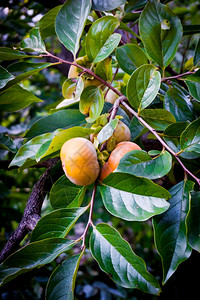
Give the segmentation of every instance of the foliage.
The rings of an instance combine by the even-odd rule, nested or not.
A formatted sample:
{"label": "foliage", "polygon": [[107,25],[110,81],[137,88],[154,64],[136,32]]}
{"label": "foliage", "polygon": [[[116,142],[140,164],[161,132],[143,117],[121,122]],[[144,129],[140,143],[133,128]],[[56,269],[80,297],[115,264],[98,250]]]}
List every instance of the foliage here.
{"label": "foliage", "polygon": [[[9,164],[10,170],[2,171],[0,183],[3,212],[1,238],[2,248],[5,243],[5,232],[11,233],[17,226],[6,219],[6,213],[10,211],[10,219],[20,222],[33,183],[33,177],[38,179],[42,172],[39,168],[58,156],[63,143],[75,137],[90,138],[90,134],[95,134],[94,143],[101,166],[110,155],[105,149],[106,142],[112,135],[120,118],[131,129],[131,140],[139,144],[142,149],[129,152],[121,160],[116,170],[102,182],[98,181],[91,185],[83,187],[72,184],[61,171],[61,165],[57,163],[59,178],[49,183],[50,192],[42,191],[46,196],[41,217],[31,234],[23,240],[20,248],[0,264],[0,285],[8,284],[21,274],[46,266],[52,271],[46,287],[46,299],[74,299],[74,290],[79,268],[83,268],[82,262],[89,252],[101,268],[116,285],[106,293],[118,299],[125,298],[127,294],[123,288],[138,289],[144,294],[160,295],[161,289],[160,282],[165,285],[184,261],[188,259],[193,251],[200,251],[199,212],[200,191],[200,41],[196,33],[200,32],[198,23],[199,15],[192,6],[180,7],[176,1],[157,1],[67,0],[64,4],[49,10],[31,29],[29,25],[24,26],[15,43],[11,32],[0,49],[0,109],[2,120],[0,128],[0,153],[2,162]],[[155,247],[161,259],[163,274],[162,278],[153,267],[153,259],[159,260],[152,244],[145,246],[141,240],[148,239],[148,233],[154,235]],[[147,247],[151,257],[137,250],[137,246],[125,232],[131,229],[139,234],[142,247]],[[59,71],[60,65],[76,67],[77,75],[67,80]],[[104,100],[110,88],[119,99],[112,105]],[[59,51],[64,48],[72,53],[72,60],[64,59]],[[75,233],[77,224],[83,224],[83,232],[77,237]],[[28,188],[26,193],[21,192],[25,181]],[[100,283],[98,290],[109,289]],[[14,208],[13,201],[21,199]],[[82,61],[74,61],[78,57],[83,57]],[[91,264],[91,256],[86,263]],[[192,21],[188,26],[188,19]]]}

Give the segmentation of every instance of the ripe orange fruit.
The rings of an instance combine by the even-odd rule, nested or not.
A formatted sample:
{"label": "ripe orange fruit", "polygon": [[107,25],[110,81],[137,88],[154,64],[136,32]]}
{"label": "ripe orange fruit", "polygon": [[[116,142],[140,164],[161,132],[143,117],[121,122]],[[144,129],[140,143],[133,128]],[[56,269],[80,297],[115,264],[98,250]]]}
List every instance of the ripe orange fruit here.
{"label": "ripe orange fruit", "polygon": [[125,124],[121,121],[119,121],[117,126],[113,133],[113,134],[108,140],[108,144],[114,137],[115,139],[115,143],[117,144],[124,141],[130,141],[131,137],[131,133],[130,130],[126,124]]}
{"label": "ripe orange fruit", "polygon": [[141,150],[141,148],[136,144],[132,142],[122,142],[118,144],[117,144],[116,148],[112,151],[108,160],[107,163],[104,164],[101,170],[99,178],[102,181],[104,179],[112,172],[116,169],[122,157],[127,153],[133,150]]}
{"label": "ripe orange fruit", "polygon": [[69,180],[75,184],[83,186],[89,185],[95,181],[99,174],[100,169],[95,148],[92,143],[88,140],[84,138],[72,138],[63,144],[60,153],[62,164],[63,169],[65,173]]}

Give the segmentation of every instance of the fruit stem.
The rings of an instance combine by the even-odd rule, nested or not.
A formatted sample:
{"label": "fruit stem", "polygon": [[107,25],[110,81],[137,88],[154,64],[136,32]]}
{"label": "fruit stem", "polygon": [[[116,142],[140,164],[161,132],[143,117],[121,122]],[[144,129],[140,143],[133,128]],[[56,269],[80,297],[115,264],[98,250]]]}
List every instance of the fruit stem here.
{"label": "fruit stem", "polygon": [[94,202],[97,188],[97,180],[94,185],[94,186],[91,199],[90,204],[90,209],[88,221],[86,227],[82,236],[80,239],[82,239],[82,242],[81,249],[84,249],[85,245],[85,241],[88,230],[91,225],[93,226],[92,217],[93,210],[94,206]]}
{"label": "fruit stem", "polygon": [[183,164],[181,160],[178,156],[179,153],[175,153],[165,142],[159,135],[154,128],[153,128],[144,120],[139,116],[137,112],[136,112],[123,100],[122,99],[121,103],[125,108],[141,122],[160,142],[176,159],[182,167],[185,172],[195,179],[195,180],[198,184],[200,187],[200,179],[198,178],[186,168],[184,164]]}

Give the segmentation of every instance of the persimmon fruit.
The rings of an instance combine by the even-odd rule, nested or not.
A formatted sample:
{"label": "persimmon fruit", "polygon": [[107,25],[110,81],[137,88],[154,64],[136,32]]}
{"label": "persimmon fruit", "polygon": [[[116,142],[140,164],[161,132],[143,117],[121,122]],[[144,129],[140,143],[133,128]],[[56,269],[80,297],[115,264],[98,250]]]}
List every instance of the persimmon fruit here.
{"label": "persimmon fruit", "polygon": [[113,133],[113,135],[108,139],[108,143],[114,136],[116,144],[120,144],[118,143],[125,141],[130,141],[131,137],[131,133],[130,130],[127,125],[123,123],[123,122],[119,120],[118,123],[117,127],[116,128]]}
{"label": "persimmon fruit", "polygon": [[72,138],[64,143],[61,149],[60,154],[63,170],[70,181],[77,185],[84,186],[92,184],[95,181],[99,174],[100,169],[99,164],[97,158],[97,154],[94,145],[88,140],[84,138]]}
{"label": "persimmon fruit", "polygon": [[102,181],[112,172],[116,169],[122,157],[127,153],[133,150],[141,150],[141,149],[136,143],[130,142],[125,141],[118,144],[117,144],[116,148],[112,151],[108,160],[103,166],[100,173],[99,180]]}

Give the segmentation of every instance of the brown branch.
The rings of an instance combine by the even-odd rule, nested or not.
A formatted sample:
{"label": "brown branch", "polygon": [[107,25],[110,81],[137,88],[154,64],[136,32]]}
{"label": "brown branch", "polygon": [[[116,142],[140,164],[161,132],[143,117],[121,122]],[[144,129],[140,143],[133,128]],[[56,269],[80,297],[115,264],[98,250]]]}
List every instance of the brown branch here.
{"label": "brown branch", "polygon": [[34,186],[26,205],[22,219],[19,224],[17,228],[11,236],[7,242],[5,246],[0,253],[0,263],[5,259],[17,248],[28,232],[32,231],[35,227],[37,223],[40,218],[41,209],[46,193],[50,190],[51,186],[49,179],[51,170],[58,161],[58,157],[51,160],[51,164],[48,168],[43,174],[38,181]]}
{"label": "brown branch", "polygon": [[173,79],[178,79],[184,76],[193,74],[196,72],[189,72],[191,71],[184,73],[169,77],[162,78],[161,82],[162,80],[162,82]]}

